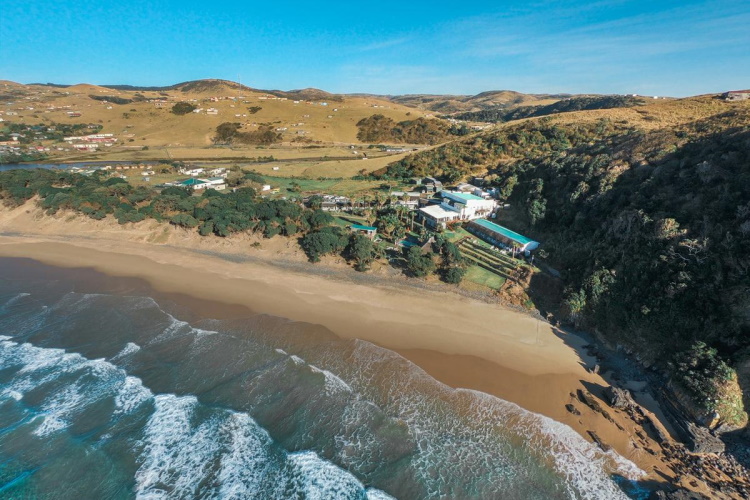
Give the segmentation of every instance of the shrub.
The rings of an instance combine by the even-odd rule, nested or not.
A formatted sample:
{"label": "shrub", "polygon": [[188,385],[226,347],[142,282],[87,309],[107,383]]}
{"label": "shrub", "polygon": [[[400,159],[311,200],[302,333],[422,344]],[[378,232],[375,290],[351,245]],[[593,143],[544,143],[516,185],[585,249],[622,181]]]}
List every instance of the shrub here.
{"label": "shrub", "polygon": [[191,103],[185,102],[179,102],[175,104],[171,107],[171,112],[176,115],[184,115],[193,112],[197,107]]}

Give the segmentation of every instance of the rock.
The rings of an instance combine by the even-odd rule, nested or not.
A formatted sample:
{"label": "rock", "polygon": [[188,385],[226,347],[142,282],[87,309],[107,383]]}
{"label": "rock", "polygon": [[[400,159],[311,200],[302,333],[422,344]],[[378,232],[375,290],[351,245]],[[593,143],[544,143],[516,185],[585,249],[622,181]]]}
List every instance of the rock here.
{"label": "rock", "polygon": [[663,432],[661,427],[656,425],[653,421],[647,414],[643,416],[645,422],[645,426],[650,430],[656,435],[656,439],[658,443],[663,443],[668,442],[669,436],[664,432]]}
{"label": "rock", "polygon": [[666,492],[667,491],[657,491],[650,495],[649,500],[704,500],[708,498],[698,493],[683,489],[678,489],[678,490]]}
{"label": "rock", "polygon": [[713,454],[723,453],[725,450],[725,443],[715,436],[707,429],[696,425],[691,422],[688,422],[686,427],[689,435],[689,440],[688,447],[691,452],[699,454]]}
{"label": "rock", "polygon": [[621,409],[626,409],[634,405],[635,403],[630,393],[627,389],[623,389],[611,386],[604,392],[609,404],[614,408]]}
{"label": "rock", "polygon": [[568,411],[572,414],[578,416],[579,416],[581,415],[580,411],[571,404],[566,404],[565,406]]}
{"label": "rock", "polygon": [[604,416],[608,421],[613,422],[614,421],[607,411],[602,408],[590,392],[579,389],[578,392],[578,397],[580,401],[588,406],[588,407]]}
{"label": "rock", "polygon": [[593,430],[588,430],[587,432],[592,439],[602,450],[606,452],[611,450],[611,446],[610,446],[603,442],[596,432],[592,431]]}

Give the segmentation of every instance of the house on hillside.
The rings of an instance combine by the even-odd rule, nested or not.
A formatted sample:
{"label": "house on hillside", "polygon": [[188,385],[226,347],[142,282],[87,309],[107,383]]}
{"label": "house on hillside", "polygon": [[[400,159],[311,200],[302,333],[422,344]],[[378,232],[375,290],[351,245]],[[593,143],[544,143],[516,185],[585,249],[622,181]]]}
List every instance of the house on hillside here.
{"label": "house on hillside", "polygon": [[442,182],[433,177],[425,177],[425,178],[417,180],[417,184],[422,186],[422,190],[425,192],[436,193],[440,192],[443,188]]}
{"label": "house on hillside", "polygon": [[189,175],[193,177],[196,177],[204,173],[204,169],[202,168],[187,167],[183,167],[178,170],[179,174],[185,175]]}
{"label": "house on hillside", "polygon": [[215,177],[201,178],[197,180],[202,181],[207,184],[206,188],[211,188],[217,190],[223,190],[226,188],[225,177]]}
{"label": "house on hillside", "polygon": [[464,228],[476,236],[490,244],[508,248],[512,248],[527,254],[539,247],[539,243],[511,230],[485,219],[477,219],[466,224]]}
{"label": "house on hillside", "polygon": [[363,234],[370,239],[374,239],[377,233],[377,228],[373,226],[362,225],[358,224],[351,224],[350,228],[352,232],[359,233]]}
{"label": "house on hillside", "polygon": [[393,198],[392,205],[403,206],[411,210],[418,208],[421,197],[419,192],[412,191],[408,192],[400,191],[392,191],[389,195]]}
{"label": "house on hillside", "polygon": [[740,101],[750,99],[750,89],[746,90],[739,90],[729,91],[723,94],[723,98],[728,101]]}
{"label": "house on hillside", "polygon": [[192,178],[177,182],[177,186],[187,188],[191,188],[195,190],[205,189],[210,186],[209,183],[204,180],[193,178]]}

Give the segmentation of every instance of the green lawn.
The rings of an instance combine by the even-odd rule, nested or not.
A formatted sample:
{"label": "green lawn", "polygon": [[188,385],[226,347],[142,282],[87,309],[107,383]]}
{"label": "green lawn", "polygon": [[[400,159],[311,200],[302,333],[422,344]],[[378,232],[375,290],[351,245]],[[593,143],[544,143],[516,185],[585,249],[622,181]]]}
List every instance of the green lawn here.
{"label": "green lawn", "polygon": [[505,281],[505,279],[480,267],[476,265],[470,265],[464,278],[464,279],[492,289],[499,289]]}

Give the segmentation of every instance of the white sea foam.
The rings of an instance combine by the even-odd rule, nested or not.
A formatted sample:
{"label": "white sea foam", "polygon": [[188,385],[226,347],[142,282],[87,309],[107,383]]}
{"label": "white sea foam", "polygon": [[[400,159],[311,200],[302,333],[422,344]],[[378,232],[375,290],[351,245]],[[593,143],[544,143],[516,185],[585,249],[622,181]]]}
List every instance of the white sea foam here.
{"label": "white sea foam", "polygon": [[323,374],[325,379],[325,392],[326,396],[333,396],[338,393],[343,392],[352,393],[353,391],[351,387],[340,378],[329,371],[320,369],[313,365],[309,365],[310,369],[314,372]]}
{"label": "white sea foam", "polygon": [[121,359],[136,353],[142,349],[138,344],[132,342],[128,342],[122,350],[112,357],[112,360],[121,360]]}
{"label": "white sea foam", "polygon": [[198,487],[209,466],[207,458],[215,454],[219,445],[205,428],[193,429],[191,422],[194,410],[198,403],[194,396],[177,396],[169,394],[155,396],[155,410],[144,428],[142,463],[135,475],[137,498],[194,498],[198,496]]}
{"label": "white sea foam", "polygon": [[227,445],[220,462],[220,469],[217,476],[219,487],[216,498],[225,499],[274,498],[283,496],[283,486],[273,476],[279,471],[275,469],[279,464],[269,463],[268,458],[271,439],[248,415],[240,413],[231,413],[222,429],[229,432]]}
{"label": "white sea foam", "polygon": [[126,376],[122,385],[115,397],[115,401],[116,407],[115,414],[127,414],[132,412],[145,402],[154,396],[149,389],[143,386],[141,380],[132,376]]}
{"label": "white sea foam", "polygon": [[367,500],[396,500],[395,497],[391,496],[384,492],[376,489],[369,488],[366,490]]}
{"label": "white sea foam", "polygon": [[0,365],[18,364],[22,365],[15,375],[6,385],[0,394],[20,399],[30,390],[56,380],[65,378],[66,383],[38,403],[40,413],[35,420],[40,422],[33,433],[38,436],[47,436],[67,428],[77,415],[84,414],[87,406],[103,398],[114,397],[116,409],[115,414],[128,413],[149,397],[150,393],[137,378],[126,376],[125,372],[103,359],[90,360],[76,353],[68,353],[61,349],[45,348],[37,347],[27,343],[21,344],[3,339],[0,343]]}
{"label": "white sea foam", "polygon": [[290,454],[289,459],[296,471],[294,482],[297,491],[306,499],[313,500],[346,499],[360,497],[365,488],[356,478],[333,464],[320,458],[316,453],[308,451]]}

